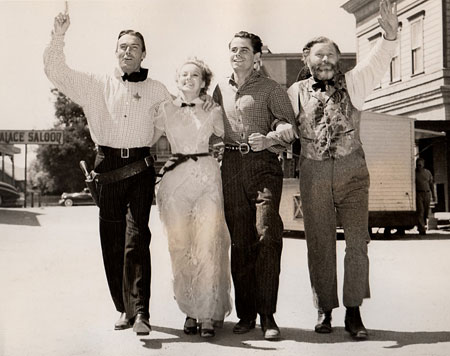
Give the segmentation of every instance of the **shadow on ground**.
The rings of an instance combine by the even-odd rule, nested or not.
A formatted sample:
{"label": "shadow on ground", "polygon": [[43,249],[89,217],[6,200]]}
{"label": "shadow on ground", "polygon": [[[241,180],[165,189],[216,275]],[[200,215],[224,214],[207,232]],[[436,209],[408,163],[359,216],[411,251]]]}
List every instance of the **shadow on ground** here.
{"label": "shadow on ground", "polygon": [[27,211],[23,211],[14,209],[13,210],[5,209],[0,209],[0,224],[14,225],[33,226],[40,226],[37,216],[42,214]]}
{"label": "shadow on ground", "polygon": [[[382,240],[386,241],[390,240],[401,241],[414,241],[437,240],[450,240],[450,229],[440,229],[435,232],[433,231],[429,232],[425,235],[421,235],[413,233],[400,234],[394,233],[390,235],[386,235],[382,232],[376,232],[371,234],[371,240]],[[283,231],[283,238],[301,239],[305,239],[305,235],[304,231]],[[343,232],[338,231],[336,234],[336,240],[345,240]]]}
{"label": "shadow on ground", "polygon": [[[273,351],[278,349],[277,342],[270,342],[263,339],[261,329],[257,328],[246,334],[238,335],[232,333],[233,323],[226,322],[223,329],[218,329],[215,337],[208,339],[201,338],[199,335],[185,335],[183,331],[164,327],[152,326],[152,330],[173,336],[172,337],[141,339],[143,343],[143,347],[150,349],[160,349],[164,348],[164,344],[181,343],[200,343],[209,342],[216,345],[246,349],[255,350]],[[392,344],[382,347],[387,349],[400,348],[412,345],[423,345],[450,342],[450,331],[423,332],[419,331],[415,332],[409,332],[382,330],[369,330],[369,338],[366,342],[388,342]],[[294,341],[301,343],[324,344],[335,344],[353,342],[363,342],[353,340],[343,327],[335,327],[332,334],[319,334],[311,330],[281,327],[282,340]],[[254,342],[258,342],[258,346],[254,345]]]}

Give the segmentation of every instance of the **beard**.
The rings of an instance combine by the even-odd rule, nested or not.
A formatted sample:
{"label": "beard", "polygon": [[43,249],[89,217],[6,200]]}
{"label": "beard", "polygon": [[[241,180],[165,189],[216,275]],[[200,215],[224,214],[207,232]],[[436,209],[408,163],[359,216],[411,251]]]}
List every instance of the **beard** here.
{"label": "beard", "polygon": [[308,66],[310,67],[310,71],[313,77],[320,80],[327,80],[332,79],[339,70],[339,65],[337,64],[327,63],[325,64],[321,63],[323,64],[312,65]]}

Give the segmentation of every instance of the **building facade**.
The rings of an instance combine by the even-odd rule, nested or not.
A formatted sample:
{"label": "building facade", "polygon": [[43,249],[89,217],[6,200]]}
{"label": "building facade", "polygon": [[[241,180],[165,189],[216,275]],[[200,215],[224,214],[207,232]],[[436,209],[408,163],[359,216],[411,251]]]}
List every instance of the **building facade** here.
{"label": "building facade", "polygon": [[[397,0],[397,9],[399,20],[398,47],[389,69],[384,77],[367,99],[364,108],[365,110],[395,115],[409,116],[415,119],[416,137],[416,155],[425,158],[427,168],[431,170],[435,179],[438,201],[435,211],[449,211],[450,153],[450,39],[447,35],[450,31],[450,0]],[[371,48],[383,33],[377,21],[379,15],[379,0],[349,0],[341,7],[356,17],[356,52],[358,60],[367,56]]]}

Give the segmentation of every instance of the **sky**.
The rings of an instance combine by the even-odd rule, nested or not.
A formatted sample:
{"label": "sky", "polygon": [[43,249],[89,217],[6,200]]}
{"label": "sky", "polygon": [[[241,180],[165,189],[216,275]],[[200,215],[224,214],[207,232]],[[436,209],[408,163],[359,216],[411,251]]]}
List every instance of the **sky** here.
{"label": "sky", "polygon": [[[214,72],[212,89],[215,81],[231,73],[228,57],[228,44],[234,33],[244,30],[258,34],[273,53],[290,53],[299,52],[304,44],[311,38],[318,35],[325,35],[336,41],[343,52],[354,52],[356,47],[355,18],[340,7],[347,0],[148,0],[144,1],[116,0],[93,1],[83,0],[68,1],[71,25],[66,34],[66,45],[65,50],[67,62],[72,68],[92,73],[110,73],[116,65],[115,46],[118,33],[123,29],[136,29],[144,35],[147,49],[147,56],[142,66],[149,68],[151,77],[164,83],[172,93],[176,93],[175,71],[187,57],[196,56],[204,60]],[[42,54],[49,41],[54,18],[60,12],[64,12],[64,0],[44,1],[0,1],[0,29],[3,41],[3,49],[0,56],[2,75],[0,81],[0,130],[51,129],[55,121],[53,104],[55,99],[50,92],[52,85],[44,75]],[[24,167],[24,154],[15,156],[16,165]],[[36,146],[28,146],[28,166],[33,157],[33,152]]]}

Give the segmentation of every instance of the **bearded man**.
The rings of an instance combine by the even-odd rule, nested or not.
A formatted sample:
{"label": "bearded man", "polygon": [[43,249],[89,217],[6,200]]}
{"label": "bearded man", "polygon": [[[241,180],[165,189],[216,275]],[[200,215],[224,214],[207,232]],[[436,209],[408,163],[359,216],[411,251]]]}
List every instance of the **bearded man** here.
{"label": "bearded man", "polygon": [[392,6],[389,0],[381,0],[379,24],[385,32],[367,59],[345,74],[339,72],[340,51],[337,45],[328,38],[318,37],[307,43],[303,50],[305,60],[311,74],[310,78],[295,83],[287,90],[299,124],[301,149],[300,168],[300,188],[308,253],[308,264],[315,305],[318,310],[318,321],[314,331],[321,333],[331,333],[331,311],[338,306],[336,267],[336,219],[340,220],[344,229],[346,245],[343,302],[346,308],[345,328],[356,339],[367,339],[368,333],[362,322],[359,309],[364,298],[370,297],[368,248],[367,244],[370,239],[368,232],[368,201],[369,175],[360,138],[360,117],[365,98],[380,81],[388,67],[391,59],[395,52],[398,23],[396,4]]}

